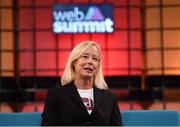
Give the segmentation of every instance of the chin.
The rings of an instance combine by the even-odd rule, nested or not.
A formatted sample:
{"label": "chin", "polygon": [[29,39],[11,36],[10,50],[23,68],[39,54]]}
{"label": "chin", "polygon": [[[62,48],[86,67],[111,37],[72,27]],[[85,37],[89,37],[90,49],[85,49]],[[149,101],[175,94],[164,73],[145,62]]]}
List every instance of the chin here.
{"label": "chin", "polygon": [[87,74],[82,75],[86,78],[93,78],[94,76],[95,75]]}

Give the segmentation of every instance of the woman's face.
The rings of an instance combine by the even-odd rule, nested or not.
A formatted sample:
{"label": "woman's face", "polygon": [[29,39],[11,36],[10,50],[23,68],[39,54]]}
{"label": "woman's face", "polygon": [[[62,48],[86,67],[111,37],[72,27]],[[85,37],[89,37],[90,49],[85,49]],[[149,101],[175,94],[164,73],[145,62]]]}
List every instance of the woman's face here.
{"label": "woman's face", "polygon": [[98,69],[99,63],[99,54],[98,50],[95,46],[91,46],[93,47],[90,47],[86,50],[85,51],[77,60],[74,65],[75,71],[75,77],[83,78],[87,79],[85,78],[93,78],[95,75]]}

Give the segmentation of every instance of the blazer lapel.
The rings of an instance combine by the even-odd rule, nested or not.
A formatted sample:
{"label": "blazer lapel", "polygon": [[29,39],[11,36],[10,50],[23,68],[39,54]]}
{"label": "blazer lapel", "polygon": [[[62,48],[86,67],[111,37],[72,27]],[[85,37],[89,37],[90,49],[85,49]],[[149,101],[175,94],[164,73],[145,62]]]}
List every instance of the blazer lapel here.
{"label": "blazer lapel", "polygon": [[94,107],[92,113],[90,114],[91,118],[91,123],[97,125],[103,125],[103,123],[100,123],[103,121],[104,115],[104,111],[103,113],[101,106],[103,105],[101,105],[103,98],[103,92],[99,89],[95,87],[94,88]]}
{"label": "blazer lapel", "polygon": [[[77,102],[77,103],[80,107],[81,109],[85,111],[85,113],[89,115],[88,111],[87,112],[85,105],[84,107],[84,103],[83,103],[81,98],[79,94],[75,85],[74,86],[74,82],[72,82],[66,85],[67,87],[67,91],[68,93],[75,102]],[[98,109],[99,111],[98,107],[100,106],[101,101],[103,97],[103,95],[100,89],[99,89],[94,86],[94,106],[92,113],[90,115],[95,113],[93,113],[93,112],[97,112]]]}
{"label": "blazer lapel", "polygon": [[77,102],[78,105],[80,105],[80,107],[88,113],[84,105],[84,103],[83,103],[81,98],[78,92],[76,87],[72,81],[70,84],[67,84],[67,91],[68,93],[75,102]]}
{"label": "blazer lapel", "polygon": [[102,94],[98,88],[94,87],[94,107],[98,108],[101,102],[103,95]]}

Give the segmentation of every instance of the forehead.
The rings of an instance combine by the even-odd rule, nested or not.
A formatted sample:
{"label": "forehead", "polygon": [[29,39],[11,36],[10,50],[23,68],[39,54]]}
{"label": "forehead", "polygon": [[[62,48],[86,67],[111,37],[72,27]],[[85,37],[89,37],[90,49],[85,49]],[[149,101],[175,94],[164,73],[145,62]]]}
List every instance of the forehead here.
{"label": "forehead", "polygon": [[92,46],[90,47],[89,47],[82,53],[85,54],[89,54],[97,56],[99,56],[99,52],[97,48],[98,47]]}

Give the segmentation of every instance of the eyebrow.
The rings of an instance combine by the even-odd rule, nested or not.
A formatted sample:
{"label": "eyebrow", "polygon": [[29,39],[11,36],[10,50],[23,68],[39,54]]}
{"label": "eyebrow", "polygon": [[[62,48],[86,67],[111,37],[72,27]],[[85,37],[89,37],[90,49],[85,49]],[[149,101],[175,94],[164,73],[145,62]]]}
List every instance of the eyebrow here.
{"label": "eyebrow", "polygon": [[[81,55],[89,55],[89,53],[84,53]],[[98,56],[93,54],[92,56],[95,57],[93,56],[98,57]]]}

